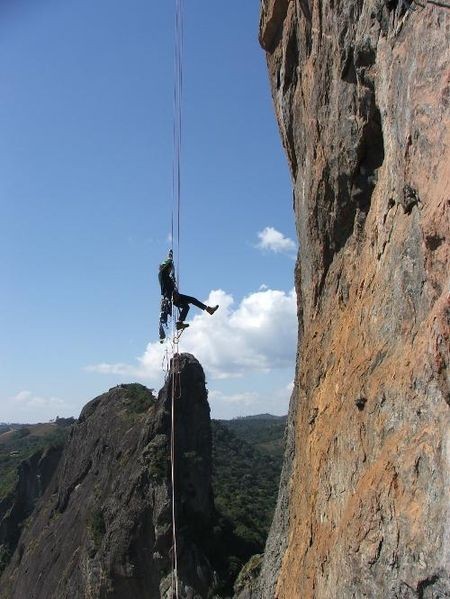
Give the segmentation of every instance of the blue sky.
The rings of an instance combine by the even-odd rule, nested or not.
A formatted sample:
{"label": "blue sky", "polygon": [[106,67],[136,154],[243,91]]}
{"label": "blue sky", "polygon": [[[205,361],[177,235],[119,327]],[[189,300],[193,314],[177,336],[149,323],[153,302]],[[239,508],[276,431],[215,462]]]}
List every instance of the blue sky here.
{"label": "blue sky", "polygon": [[[20,1],[4,5],[0,32],[0,269],[0,421],[38,421],[61,415],[77,415],[85,402],[117,383],[138,380],[154,388],[159,384],[155,363],[160,357],[156,334],[159,311],[157,265],[167,252],[172,202],[172,123],[174,2],[100,0]],[[209,3],[192,0],[185,3],[181,250],[181,291],[221,303],[221,312],[212,317],[191,310],[191,329],[184,334],[181,351],[192,351],[201,359],[207,374],[213,417],[227,417],[264,411],[286,413],[295,352],[295,299],[292,294],[294,231],[290,179],[273,112],[264,54],[257,42],[259,3],[255,0]],[[232,360],[229,348],[236,346]]]}

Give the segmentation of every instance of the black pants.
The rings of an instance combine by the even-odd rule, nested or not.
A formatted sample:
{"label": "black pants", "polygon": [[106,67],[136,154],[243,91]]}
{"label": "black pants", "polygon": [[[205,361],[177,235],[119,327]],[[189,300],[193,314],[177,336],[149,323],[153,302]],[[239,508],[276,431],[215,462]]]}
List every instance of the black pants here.
{"label": "black pants", "polygon": [[174,291],[173,298],[173,303],[176,307],[180,309],[179,321],[182,322],[185,320],[190,309],[189,304],[191,304],[201,309],[202,310],[206,310],[207,306],[195,298],[190,296],[184,295]]}

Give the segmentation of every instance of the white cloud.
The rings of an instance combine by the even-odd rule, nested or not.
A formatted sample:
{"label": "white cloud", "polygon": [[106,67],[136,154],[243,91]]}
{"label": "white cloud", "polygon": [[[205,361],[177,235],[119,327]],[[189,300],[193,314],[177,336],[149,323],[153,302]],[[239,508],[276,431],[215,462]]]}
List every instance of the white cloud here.
{"label": "white cloud", "polygon": [[87,366],[84,370],[91,372],[96,372],[101,374],[124,375],[132,375],[134,374],[139,376],[141,374],[139,368],[128,365],[129,364],[121,363],[112,364],[106,363],[101,363],[95,365]]}
{"label": "white cloud", "polygon": [[[213,316],[191,307],[191,314],[195,314],[188,330],[184,332],[180,344],[180,351],[191,353],[196,356],[204,368],[208,378],[222,379],[243,376],[251,372],[268,372],[274,369],[291,367],[294,361],[297,332],[296,298],[294,289],[288,293],[278,290],[262,289],[245,297],[235,309],[233,297],[222,290],[216,290],[211,292],[205,303],[212,305],[219,304],[220,308]],[[104,374],[116,374],[130,376],[151,381],[155,386],[160,383],[163,363],[168,346],[155,342],[150,342],[142,356],[137,358],[136,364],[112,364],[104,363],[88,366],[87,370]]]}
{"label": "white cloud", "polygon": [[256,247],[262,250],[272,251],[276,253],[283,253],[292,254],[296,252],[296,243],[291,239],[283,235],[283,234],[272,227],[266,227],[260,232],[258,234],[259,241]]}
{"label": "white cloud", "polygon": [[232,394],[228,395],[220,391],[213,390],[208,393],[208,398],[210,402],[218,402],[226,404],[239,404],[240,406],[249,407],[256,404],[258,401],[258,394],[254,392],[247,392]]}
{"label": "white cloud", "polygon": [[209,391],[208,397],[211,407],[213,417],[226,419],[251,414],[257,414],[268,413],[276,415],[282,415],[287,414],[291,394],[293,385],[290,383],[279,388],[272,389],[268,389],[258,392],[252,392],[228,393],[221,390],[214,389]]}
{"label": "white cloud", "polygon": [[30,391],[21,391],[8,399],[13,403],[17,408],[23,411],[28,410],[43,410],[47,413],[56,414],[58,410],[64,410],[67,408],[67,404],[63,400],[58,397],[43,397],[39,395],[36,395]]}
{"label": "white cloud", "polygon": [[286,395],[290,398],[294,388],[294,381],[290,381],[281,391],[281,394],[285,394]]}

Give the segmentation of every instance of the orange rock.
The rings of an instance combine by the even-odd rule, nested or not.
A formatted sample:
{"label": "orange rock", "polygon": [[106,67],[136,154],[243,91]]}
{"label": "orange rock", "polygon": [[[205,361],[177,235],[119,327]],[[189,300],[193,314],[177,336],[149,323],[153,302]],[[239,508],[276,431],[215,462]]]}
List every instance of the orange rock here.
{"label": "orange rock", "polygon": [[422,11],[406,10],[407,3],[316,0],[264,0],[260,26],[260,42],[266,51],[276,115],[292,175],[300,252],[296,276],[300,318],[297,374],[290,412],[288,442],[278,504],[262,568],[259,591],[264,599],[450,597],[450,402],[448,376],[450,306],[449,302],[450,112],[450,11],[428,3]]}

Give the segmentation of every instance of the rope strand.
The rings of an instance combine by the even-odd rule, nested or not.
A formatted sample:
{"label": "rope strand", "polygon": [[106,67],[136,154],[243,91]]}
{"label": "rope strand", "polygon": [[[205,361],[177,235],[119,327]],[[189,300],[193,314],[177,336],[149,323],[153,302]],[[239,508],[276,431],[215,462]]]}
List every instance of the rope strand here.
{"label": "rope strand", "polygon": [[[174,78],[173,107],[174,111],[173,126],[173,160],[172,183],[173,200],[172,219],[172,245],[176,258],[174,262],[175,272],[175,279],[180,286],[180,251],[181,195],[181,166],[182,144],[182,102],[183,80],[183,0],[175,0],[175,29]],[[175,308],[172,302],[172,369],[171,392],[171,467],[172,507],[172,540],[173,544],[172,559],[172,596],[179,599],[178,560],[176,515],[176,506],[175,499],[176,495],[175,464],[176,455],[175,438],[175,402],[177,398],[177,394],[181,392],[179,366],[179,337],[176,330],[175,321]],[[174,229],[176,229],[176,239],[174,239]]]}
{"label": "rope strand", "polygon": [[173,213],[176,218],[176,239],[174,245],[174,250],[176,254],[176,268],[175,272],[178,285],[180,284],[180,241],[181,219],[181,165],[182,143],[182,126],[183,118],[182,109],[183,87],[183,0],[176,0],[175,29],[175,43],[174,68],[175,72],[174,81],[174,100],[173,142],[174,148],[173,177],[173,202],[174,206]]}
{"label": "rope strand", "polygon": [[177,544],[176,521],[175,487],[175,392],[176,370],[178,369],[178,365],[176,362],[178,354],[175,354],[172,360],[172,371],[171,394],[171,467],[172,507],[172,530],[173,552],[172,585],[172,595],[174,594],[176,599],[179,597],[178,570],[178,557]]}

